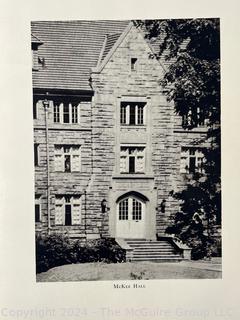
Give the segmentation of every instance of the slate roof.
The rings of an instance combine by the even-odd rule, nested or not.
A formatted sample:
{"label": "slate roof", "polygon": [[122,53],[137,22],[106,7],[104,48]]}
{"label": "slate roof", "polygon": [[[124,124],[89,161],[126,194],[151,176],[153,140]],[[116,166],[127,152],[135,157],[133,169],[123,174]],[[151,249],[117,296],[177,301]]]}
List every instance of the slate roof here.
{"label": "slate roof", "polygon": [[105,48],[102,53],[104,58],[113,45],[130,21],[97,20],[95,21],[40,21],[32,22],[32,40],[36,41],[36,39],[43,43],[38,49],[39,59],[44,58],[44,66],[33,72],[33,88],[81,90],[91,90],[89,83],[90,72],[92,67],[96,67],[103,47],[104,41],[106,41]]}
{"label": "slate roof", "polygon": [[105,58],[107,54],[111,49],[119,37],[120,37],[121,33],[118,33],[114,34],[107,34],[106,37],[106,42],[104,46],[103,55],[102,53],[101,62]]}

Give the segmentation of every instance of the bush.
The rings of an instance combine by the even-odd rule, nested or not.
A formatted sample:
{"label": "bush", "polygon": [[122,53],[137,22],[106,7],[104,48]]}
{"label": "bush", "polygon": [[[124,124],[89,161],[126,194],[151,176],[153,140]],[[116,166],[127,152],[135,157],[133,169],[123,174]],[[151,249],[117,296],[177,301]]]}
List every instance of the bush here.
{"label": "bush", "polygon": [[65,264],[71,263],[71,244],[68,238],[63,235],[54,234],[50,236],[40,236],[42,235],[36,237],[36,262],[37,272],[45,271],[53,267],[58,266]]}
{"label": "bush", "polygon": [[[173,234],[180,240],[191,248],[191,259],[196,260],[207,258],[216,257],[221,257],[221,234],[219,230],[214,231],[214,229],[208,230],[206,229],[206,225],[203,224],[200,218],[197,223],[193,218],[188,222],[188,225],[185,225],[185,221],[186,217],[182,212],[178,212],[175,216],[175,224],[170,226],[166,228],[165,233],[169,234]],[[211,231],[209,233],[206,231]]]}
{"label": "bush", "polygon": [[214,244],[212,248],[212,257],[221,257],[222,255],[222,245],[221,238],[217,237],[218,238],[215,238]]}
{"label": "bush", "polygon": [[43,236],[41,235],[36,237],[36,271],[37,273],[46,271],[51,268],[62,265],[67,264],[75,263],[98,262],[112,263],[123,262],[125,261],[125,253],[123,249],[116,243],[114,239],[104,239],[90,240],[83,243],[78,240],[71,240],[65,235],[57,234],[53,234],[48,236]]}
{"label": "bush", "polygon": [[191,257],[193,260],[197,260],[206,258],[211,259],[211,257],[221,256],[221,248],[219,248],[216,239],[210,237],[204,236],[196,238],[193,237],[189,238],[188,239],[186,243],[192,249],[191,252]]}

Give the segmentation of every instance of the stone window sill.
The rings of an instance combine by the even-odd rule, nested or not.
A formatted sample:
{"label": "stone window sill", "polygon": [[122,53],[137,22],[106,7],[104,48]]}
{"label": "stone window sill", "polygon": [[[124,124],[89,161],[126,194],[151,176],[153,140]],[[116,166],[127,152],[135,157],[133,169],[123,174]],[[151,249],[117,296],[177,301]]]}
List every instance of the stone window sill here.
{"label": "stone window sill", "polygon": [[125,124],[127,125],[122,124],[120,125],[121,129],[146,129],[146,125],[131,125]]}
{"label": "stone window sill", "polygon": [[197,127],[189,129],[187,128],[185,129],[181,127],[177,128],[174,128],[174,132],[189,133],[205,133],[207,132],[209,128],[205,126],[199,126],[201,127]]}
{"label": "stone window sill", "polygon": [[124,173],[122,174],[116,174],[111,177],[114,179],[154,179],[154,175],[148,174],[143,174],[139,173],[133,174],[126,174],[128,173],[124,174]]}

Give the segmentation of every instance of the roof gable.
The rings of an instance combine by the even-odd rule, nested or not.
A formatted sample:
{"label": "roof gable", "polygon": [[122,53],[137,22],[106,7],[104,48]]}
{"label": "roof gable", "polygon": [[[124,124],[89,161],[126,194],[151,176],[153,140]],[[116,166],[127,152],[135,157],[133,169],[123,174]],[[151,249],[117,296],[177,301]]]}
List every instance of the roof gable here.
{"label": "roof gable", "polygon": [[117,33],[115,34],[107,34],[106,36],[106,40],[104,44],[104,48],[103,53],[101,59],[102,62],[108,53],[112,48],[117,41],[118,39],[121,35],[121,33]]}
{"label": "roof gable", "polygon": [[[117,39],[108,52],[102,59],[100,59],[99,63],[96,68],[92,68],[93,72],[101,72],[114,53],[121,44],[124,39],[125,39],[127,35],[132,29],[133,28],[141,35],[142,39],[149,49],[150,51],[153,55],[154,56],[157,51],[157,46],[159,45],[158,42],[156,47],[156,44],[154,48],[151,44],[145,37],[144,32],[140,29],[134,26],[134,25],[131,21],[128,26],[127,26],[122,34]],[[166,71],[165,65],[164,65],[160,59],[156,59],[156,60],[164,71]],[[106,46],[107,41],[106,39],[105,44]]]}
{"label": "roof gable", "polygon": [[104,67],[107,63],[113,54],[124,39],[131,29],[132,29],[133,25],[132,23],[129,23],[125,29],[123,33],[121,33],[121,34],[112,46],[110,50],[109,49],[107,53],[104,58],[105,59],[102,59],[96,68],[92,68],[93,72],[101,72]]}
{"label": "roof gable", "polygon": [[45,66],[38,71],[33,72],[33,88],[58,89],[83,90],[91,90],[88,79],[89,80],[92,68],[97,66],[105,38],[108,37],[103,57],[107,54],[108,51],[117,39],[117,35],[121,34],[129,23],[129,21],[124,21],[110,20],[108,21],[100,20],[94,21],[44,21],[32,22],[32,32],[34,36],[40,39],[43,43],[38,50],[39,56],[45,60]]}
{"label": "roof gable", "polygon": [[[89,81],[91,75],[91,71],[100,72],[104,67],[123,40],[133,27],[141,34],[144,41],[153,53],[157,51],[158,44],[151,45],[144,35],[144,31],[138,28],[129,20],[100,20],[88,21],[82,20],[80,21],[41,21],[31,22],[32,30],[31,40],[38,45],[41,44],[38,48],[38,54],[40,59],[44,59],[44,65],[37,71],[33,71],[33,87],[38,89],[71,90],[92,90]],[[159,61],[160,64],[164,70],[165,63]]]}

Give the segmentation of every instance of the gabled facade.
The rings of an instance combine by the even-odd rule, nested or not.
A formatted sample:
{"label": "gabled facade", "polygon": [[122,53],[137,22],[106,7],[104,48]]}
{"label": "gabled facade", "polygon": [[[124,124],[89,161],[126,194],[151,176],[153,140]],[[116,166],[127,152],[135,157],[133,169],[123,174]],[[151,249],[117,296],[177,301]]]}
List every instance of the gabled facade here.
{"label": "gabled facade", "polygon": [[[70,22],[32,22],[33,39],[38,39],[42,43],[38,47],[38,69],[33,69],[33,95],[35,170],[35,208],[36,232],[66,232],[73,238],[83,238],[92,239],[102,237],[155,240],[158,235],[163,235],[172,215],[178,208],[178,203],[170,196],[171,192],[183,188],[187,177],[196,170],[202,171],[203,152],[199,141],[206,135],[206,128],[199,117],[199,127],[192,130],[185,130],[182,126],[182,119],[175,114],[173,104],[168,102],[159,82],[165,71],[164,63],[149,56],[155,50],[149,45],[141,31],[128,21],[74,21]],[[192,121],[190,116],[184,121]]]}

